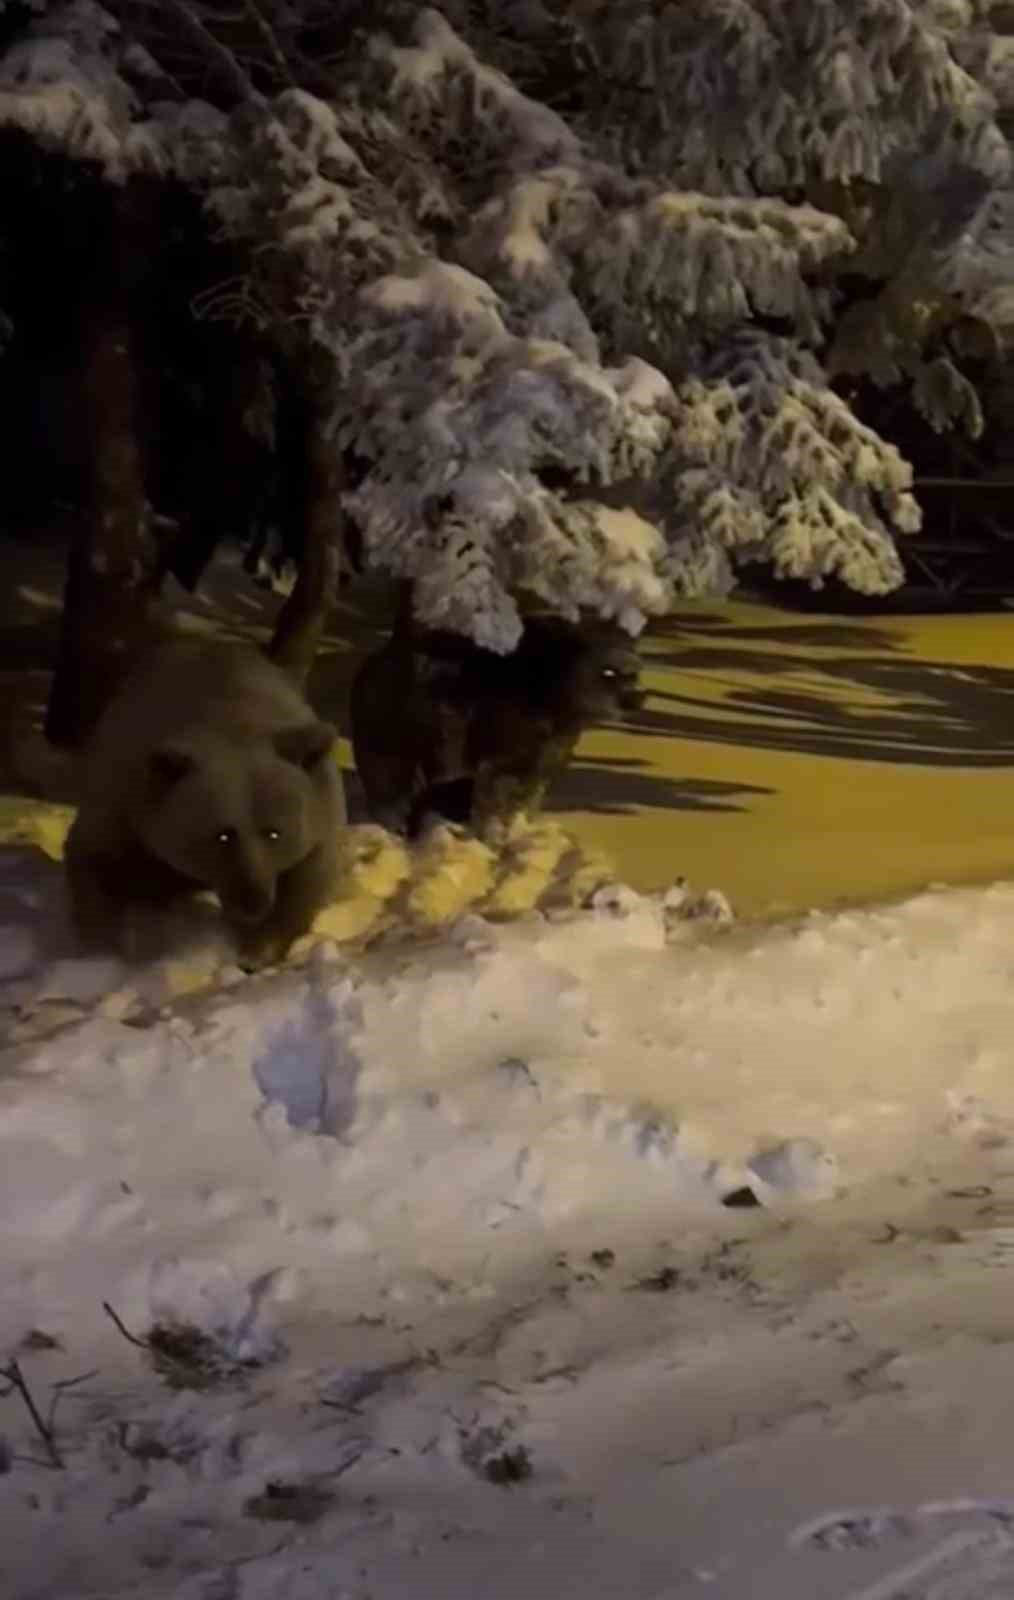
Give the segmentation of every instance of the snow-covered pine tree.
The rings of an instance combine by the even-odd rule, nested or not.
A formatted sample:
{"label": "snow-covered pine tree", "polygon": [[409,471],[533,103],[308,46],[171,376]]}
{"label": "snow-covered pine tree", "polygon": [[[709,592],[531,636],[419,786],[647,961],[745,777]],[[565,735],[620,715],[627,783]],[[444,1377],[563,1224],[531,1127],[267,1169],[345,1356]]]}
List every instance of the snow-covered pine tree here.
{"label": "snow-covered pine tree", "polygon": [[578,0],[449,0],[438,6],[250,0],[227,15],[201,0],[48,3],[8,7],[0,82],[0,117],[124,184],[143,171],[181,178],[204,196],[209,224],[245,248],[248,271],[218,297],[223,314],[255,314],[290,355],[313,364],[320,439],[356,469],[342,496],[371,565],[412,581],[418,616],[502,652],[517,642],[520,602],[616,617],[633,632],[678,597],[727,589],[741,563],[759,560],[816,584],[832,573],[863,592],[888,591],[902,575],[894,536],[919,526],[909,470],[894,446],[860,423],[830,383],[836,372],[907,382],[938,425],[980,426],[979,402],[945,338],[951,323],[1003,314],[1010,282],[1010,152],[994,111],[1004,55],[985,0]]}

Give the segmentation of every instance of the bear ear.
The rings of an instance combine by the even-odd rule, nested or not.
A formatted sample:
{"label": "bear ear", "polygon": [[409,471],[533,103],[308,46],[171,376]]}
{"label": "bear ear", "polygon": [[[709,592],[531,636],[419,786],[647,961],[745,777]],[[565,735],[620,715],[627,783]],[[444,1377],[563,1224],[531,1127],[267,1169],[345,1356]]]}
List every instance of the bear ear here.
{"label": "bear ear", "polygon": [[277,753],[285,760],[310,771],[330,752],[337,738],[337,731],[329,722],[317,721],[310,724],[282,730],[275,735],[274,742]]}
{"label": "bear ear", "polygon": [[149,775],[154,784],[162,789],[170,787],[195,770],[196,762],[191,753],[179,746],[164,745],[151,752],[148,758],[148,767]]}

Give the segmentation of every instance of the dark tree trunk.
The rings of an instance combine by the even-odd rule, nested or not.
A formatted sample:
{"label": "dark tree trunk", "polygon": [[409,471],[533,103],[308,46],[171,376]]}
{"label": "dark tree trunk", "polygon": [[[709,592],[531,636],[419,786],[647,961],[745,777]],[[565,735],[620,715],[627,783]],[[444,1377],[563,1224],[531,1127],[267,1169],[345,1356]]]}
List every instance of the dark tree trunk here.
{"label": "dark tree trunk", "polygon": [[45,723],[46,737],[56,745],[76,745],[86,736],[134,653],[143,645],[158,581],[158,551],[149,526],[142,455],[137,434],[138,398],[131,325],[136,277],[147,245],[151,195],[146,186],[133,182],[122,187],[104,186],[96,192],[95,230],[81,290],[82,399],[91,466],[90,504],[69,558],[58,657]]}
{"label": "dark tree trunk", "polygon": [[340,498],[346,481],[340,450],[327,429],[334,396],[330,384],[310,380],[303,391],[303,440],[297,467],[299,483],[287,486],[288,508],[302,520],[286,543],[296,544],[300,551],[297,582],[280,612],[269,648],[269,657],[300,683],[305,685],[330,616],[337,602],[344,561],[346,520]]}
{"label": "dark tree trunk", "polygon": [[249,410],[260,403],[264,381],[261,352],[252,342],[236,338],[229,344],[222,334],[206,341],[207,363],[201,438],[194,441],[185,469],[189,481],[180,537],[166,553],[165,566],[188,591],[194,591],[223,539],[248,537],[266,500],[271,471],[271,443],[250,431],[245,418]]}

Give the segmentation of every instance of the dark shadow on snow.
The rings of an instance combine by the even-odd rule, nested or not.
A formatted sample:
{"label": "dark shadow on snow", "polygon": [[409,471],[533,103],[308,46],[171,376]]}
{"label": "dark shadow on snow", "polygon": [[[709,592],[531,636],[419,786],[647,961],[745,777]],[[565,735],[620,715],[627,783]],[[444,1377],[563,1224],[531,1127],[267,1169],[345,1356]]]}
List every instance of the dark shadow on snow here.
{"label": "dark shadow on snow", "polygon": [[[720,617],[677,621],[653,633],[673,646],[651,652],[650,663],[676,674],[678,687],[651,693],[643,710],[624,720],[624,732],[653,738],[682,739],[863,760],[945,767],[1002,767],[1014,764],[1014,669],[923,660],[904,654],[904,637],[873,626],[807,623],[798,626],[722,626]],[[695,690],[695,680],[718,688],[722,698]],[[750,649],[751,643],[783,645],[781,651]],[[757,680],[754,685],[726,676],[747,673]],[[716,642],[705,645],[694,642],[695,633]],[[886,697],[881,704],[869,704],[869,694]]]}
{"label": "dark shadow on snow", "polygon": [[[897,632],[869,623],[858,623],[839,619],[793,623],[735,624],[719,613],[693,613],[674,616],[651,626],[648,634],[653,640],[691,638],[695,635],[750,643],[783,644],[810,649],[815,648],[868,652],[875,649],[891,652],[904,652],[904,643]],[[667,655],[656,655],[654,659],[669,660]]]}
{"label": "dark shadow on snow", "polygon": [[735,797],[772,794],[774,790],[760,785],[691,778],[675,778],[651,771],[645,761],[635,758],[588,758],[576,759],[554,786],[547,807],[551,812],[576,811],[614,815],[629,815],[643,808],[679,811],[716,812],[743,812],[747,807],[735,803]]}

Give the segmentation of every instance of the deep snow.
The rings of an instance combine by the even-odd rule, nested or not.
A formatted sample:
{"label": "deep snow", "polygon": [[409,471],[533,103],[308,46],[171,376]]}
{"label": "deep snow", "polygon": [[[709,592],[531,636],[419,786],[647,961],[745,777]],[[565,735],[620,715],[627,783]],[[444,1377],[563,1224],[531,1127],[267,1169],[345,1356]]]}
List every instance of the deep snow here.
{"label": "deep snow", "polygon": [[[695,1594],[837,1600],[977,1600],[1014,1593],[1009,1415],[1014,1359],[1009,1273],[1014,1256],[1014,887],[928,893],[904,904],[763,929],[669,923],[660,901],[621,896],[616,911],[493,927],[471,915],[443,938],[350,960],[325,940],[291,971],[241,980],[200,925],[187,957],[225,985],[174,1000],[172,964],[137,973],[54,956],[61,946],[59,869],[28,850],[6,849],[2,854],[4,1051],[0,1063],[0,1356],[16,1360],[44,1416],[55,1397],[56,1470],[18,1394],[0,1404],[0,1593],[12,1600],[175,1596],[183,1600],[400,1600],[404,1596],[674,1600]],[[174,1362],[129,1342],[176,1323],[206,1342]]]}

